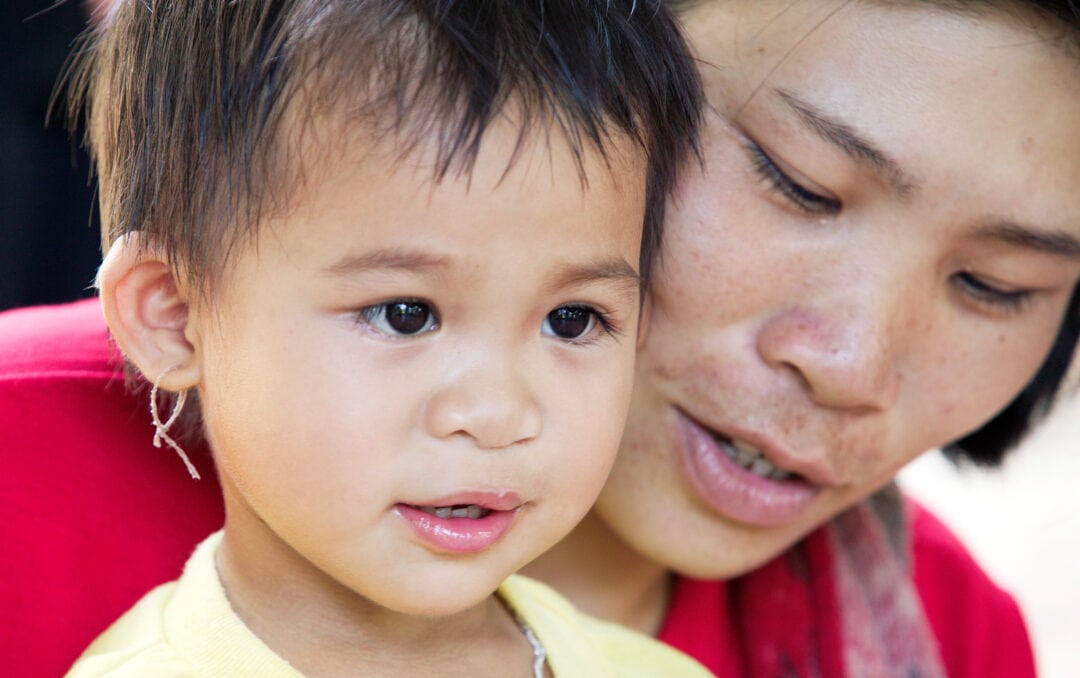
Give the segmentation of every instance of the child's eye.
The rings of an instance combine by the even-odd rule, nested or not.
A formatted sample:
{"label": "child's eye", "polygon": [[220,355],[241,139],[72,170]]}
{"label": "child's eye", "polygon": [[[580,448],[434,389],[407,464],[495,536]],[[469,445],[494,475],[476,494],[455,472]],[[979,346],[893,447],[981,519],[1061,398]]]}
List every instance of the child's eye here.
{"label": "child's eye", "polygon": [[392,335],[414,335],[438,329],[438,319],[428,304],[417,300],[397,300],[362,308],[359,312],[359,319],[379,332]]}
{"label": "child's eye", "polygon": [[557,337],[568,341],[581,342],[597,332],[611,332],[611,326],[600,312],[591,307],[579,305],[569,305],[557,308],[549,313],[545,318],[541,334]]}
{"label": "child's eye", "polygon": [[1008,311],[1018,311],[1031,297],[1032,291],[1025,289],[1006,290],[992,285],[974,274],[966,272],[961,272],[953,275],[954,284],[964,293],[979,303],[993,308]]}
{"label": "child's eye", "polygon": [[746,147],[757,172],[769,185],[774,190],[801,210],[817,215],[829,215],[838,213],[842,205],[838,200],[820,195],[806,188],[785,174],[765,152],[760,146],[753,142],[747,142]]}

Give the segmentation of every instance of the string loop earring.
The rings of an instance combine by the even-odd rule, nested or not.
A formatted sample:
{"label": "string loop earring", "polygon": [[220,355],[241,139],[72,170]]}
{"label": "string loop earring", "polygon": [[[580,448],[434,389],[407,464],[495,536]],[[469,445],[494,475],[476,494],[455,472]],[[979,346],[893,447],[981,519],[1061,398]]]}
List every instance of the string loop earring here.
{"label": "string loop earring", "polygon": [[153,439],[154,448],[160,448],[163,441],[177,453],[184,463],[191,477],[198,481],[201,477],[186,453],[174,439],[168,433],[171,426],[178,420],[186,400],[187,393],[186,389],[179,391],[171,412],[167,420],[163,423],[158,415],[157,395],[161,379],[170,372],[179,368],[180,364],[175,364],[162,371],[154,381],[150,394],[150,413],[155,431]]}

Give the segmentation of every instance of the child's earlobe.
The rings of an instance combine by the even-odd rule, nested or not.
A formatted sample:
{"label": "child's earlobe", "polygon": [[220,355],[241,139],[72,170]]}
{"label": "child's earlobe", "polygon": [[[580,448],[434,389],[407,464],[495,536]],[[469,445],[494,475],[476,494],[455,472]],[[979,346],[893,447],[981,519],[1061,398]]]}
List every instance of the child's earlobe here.
{"label": "child's earlobe", "polygon": [[133,233],[119,238],[109,250],[100,269],[97,280],[102,307],[108,327],[125,356],[152,381],[167,371],[160,384],[161,388],[176,391],[195,386],[200,376],[194,348],[185,335],[188,317],[188,305],[165,258],[151,248],[142,246],[139,234]]}

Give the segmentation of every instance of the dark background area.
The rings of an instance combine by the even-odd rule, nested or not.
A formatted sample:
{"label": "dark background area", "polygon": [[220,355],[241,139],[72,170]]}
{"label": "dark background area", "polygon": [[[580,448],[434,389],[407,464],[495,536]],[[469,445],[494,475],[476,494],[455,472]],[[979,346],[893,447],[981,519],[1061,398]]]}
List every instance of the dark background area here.
{"label": "dark background area", "polygon": [[53,7],[51,0],[0,0],[0,215],[0,309],[26,305],[68,301],[93,295],[90,287],[100,258],[97,214],[93,208],[94,194],[89,184],[89,162],[77,139],[74,144],[61,119],[45,122],[49,99],[70,47],[85,25],[85,13],[81,2],[64,2]]}

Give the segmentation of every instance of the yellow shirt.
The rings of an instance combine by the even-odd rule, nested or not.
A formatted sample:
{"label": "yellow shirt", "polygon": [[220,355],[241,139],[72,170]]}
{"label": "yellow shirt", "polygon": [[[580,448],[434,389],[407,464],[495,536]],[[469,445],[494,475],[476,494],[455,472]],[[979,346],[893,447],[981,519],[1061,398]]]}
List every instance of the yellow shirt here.
{"label": "yellow shirt", "polygon": [[[232,610],[216,572],[214,557],[222,536],[219,531],[201,543],[187,564],[181,579],[155,588],[93,642],[67,674],[71,678],[95,676],[168,678],[181,676],[285,678],[301,678],[301,674],[255,636]],[[604,622],[578,612],[565,598],[543,583],[514,575],[500,586],[499,594],[534,631],[547,653],[550,669],[559,678],[645,677],[650,676],[702,678],[713,675],[691,658],[651,638],[615,624]]]}

